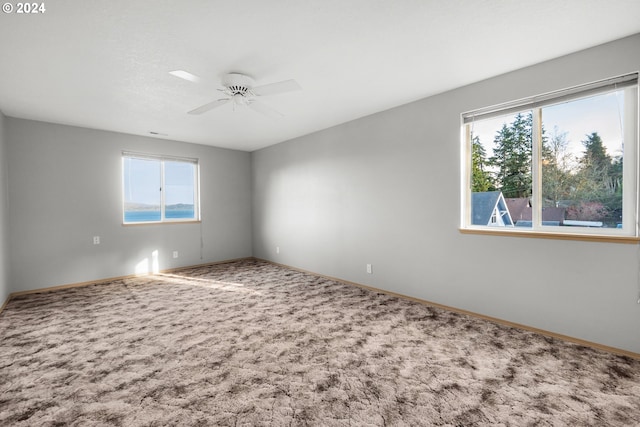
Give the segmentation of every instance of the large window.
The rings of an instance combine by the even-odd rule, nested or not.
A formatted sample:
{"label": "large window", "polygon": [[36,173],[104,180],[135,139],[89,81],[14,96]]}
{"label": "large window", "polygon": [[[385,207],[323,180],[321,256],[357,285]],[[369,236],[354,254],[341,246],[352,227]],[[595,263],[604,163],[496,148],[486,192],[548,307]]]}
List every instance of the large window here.
{"label": "large window", "polygon": [[595,236],[621,238],[638,238],[638,88],[638,74],[632,74],[463,114],[464,125],[462,230],[485,230],[565,236]]}
{"label": "large window", "polygon": [[154,156],[124,152],[122,157],[123,167],[123,224],[166,222],[199,221],[199,179],[198,162],[194,159]]}

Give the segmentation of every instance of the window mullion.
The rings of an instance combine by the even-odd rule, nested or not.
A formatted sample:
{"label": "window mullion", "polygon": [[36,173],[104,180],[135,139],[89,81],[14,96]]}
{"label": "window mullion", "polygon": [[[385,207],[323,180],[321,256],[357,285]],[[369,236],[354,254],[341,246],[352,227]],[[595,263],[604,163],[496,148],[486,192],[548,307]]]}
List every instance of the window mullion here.
{"label": "window mullion", "polygon": [[542,137],[542,109],[538,107],[532,109],[532,158],[531,162],[532,176],[532,194],[531,198],[532,210],[532,225],[533,229],[540,229],[542,225]]}
{"label": "window mullion", "polygon": [[161,168],[160,191],[161,207],[161,221],[165,221],[165,195],[166,191],[165,186],[165,163],[166,162],[162,161],[160,162]]}
{"label": "window mullion", "polygon": [[194,203],[194,219],[200,220],[200,212],[199,187],[200,179],[199,172],[199,168],[197,164],[194,170],[194,193],[193,197]]}
{"label": "window mullion", "polygon": [[[638,123],[636,122],[638,115],[638,87],[625,88],[624,97],[624,115],[622,121],[624,123],[622,132],[624,141],[623,150],[623,199],[626,203],[623,204],[623,226],[627,232],[638,236],[640,225],[640,220],[638,217],[639,209],[638,190],[640,187],[640,154],[638,151]],[[631,217],[633,220],[626,220]]]}
{"label": "window mullion", "polygon": [[472,124],[466,124],[464,127],[464,140],[465,142],[463,150],[463,154],[464,156],[462,170],[464,175],[462,180],[463,192],[462,190],[463,198],[461,201],[463,207],[462,218],[462,224],[469,225],[471,224],[471,200],[472,186],[471,171],[473,159],[472,158]]}

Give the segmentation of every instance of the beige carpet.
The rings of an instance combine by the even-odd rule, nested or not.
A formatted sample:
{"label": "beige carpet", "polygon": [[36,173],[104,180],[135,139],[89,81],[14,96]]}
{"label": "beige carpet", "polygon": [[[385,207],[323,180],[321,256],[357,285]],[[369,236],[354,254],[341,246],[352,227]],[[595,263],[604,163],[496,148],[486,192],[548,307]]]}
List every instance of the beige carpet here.
{"label": "beige carpet", "polygon": [[0,425],[22,426],[89,425],[162,426],[168,425],[247,426],[297,426],[538,425],[602,426],[635,425],[640,419],[640,362],[346,285],[259,261],[245,261],[188,269],[175,274],[137,278],[14,298],[0,316]]}

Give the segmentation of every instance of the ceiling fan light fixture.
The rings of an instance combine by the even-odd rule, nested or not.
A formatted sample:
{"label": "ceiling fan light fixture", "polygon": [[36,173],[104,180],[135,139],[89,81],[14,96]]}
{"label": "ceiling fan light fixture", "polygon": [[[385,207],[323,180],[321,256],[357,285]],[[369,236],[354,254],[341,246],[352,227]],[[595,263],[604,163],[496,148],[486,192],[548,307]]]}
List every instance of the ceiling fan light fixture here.
{"label": "ceiling fan light fixture", "polygon": [[232,98],[234,106],[245,107],[248,105],[248,100],[244,95],[244,94],[239,93],[235,93]]}

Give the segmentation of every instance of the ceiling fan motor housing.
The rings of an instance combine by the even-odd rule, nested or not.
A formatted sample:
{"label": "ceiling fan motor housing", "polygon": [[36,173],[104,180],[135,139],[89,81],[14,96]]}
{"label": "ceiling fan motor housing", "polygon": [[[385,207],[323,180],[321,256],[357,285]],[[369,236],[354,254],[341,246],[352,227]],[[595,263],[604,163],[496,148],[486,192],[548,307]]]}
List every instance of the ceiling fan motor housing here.
{"label": "ceiling fan motor housing", "polygon": [[[256,87],[253,79],[245,74],[237,73],[230,73],[222,76],[221,81],[223,88],[216,89],[225,95],[225,97],[214,100],[188,112],[187,114],[198,115],[214,109],[231,102],[234,109],[237,107],[249,107],[256,111],[267,115],[280,117],[283,115],[274,109],[267,106],[258,101],[257,97],[268,95],[273,95],[292,91],[301,90],[300,85],[294,80],[287,80],[259,86]],[[200,79],[196,76],[182,70],[177,70],[171,73],[177,77],[197,83]]]}
{"label": "ceiling fan motor housing", "polygon": [[245,75],[237,73],[232,73],[225,75],[222,79],[222,84],[230,91],[232,95],[239,95],[244,96],[248,95],[250,90],[254,85],[254,81],[249,77]]}

